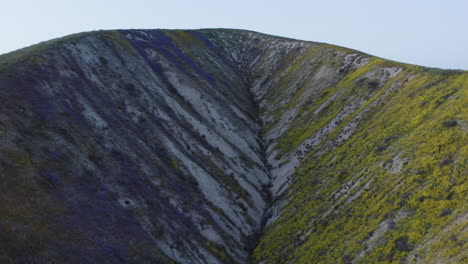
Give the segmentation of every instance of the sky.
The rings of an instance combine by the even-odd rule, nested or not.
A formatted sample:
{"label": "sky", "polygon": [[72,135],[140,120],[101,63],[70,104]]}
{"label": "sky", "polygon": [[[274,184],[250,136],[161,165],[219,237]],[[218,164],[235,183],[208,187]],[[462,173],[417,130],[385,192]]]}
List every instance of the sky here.
{"label": "sky", "polygon": [[0,0],[0,54],[8,52],[43,41],[79,32],[103,29],[162,28],[173,29],[222,28],[247,29],[280,36],[334,44],[358,50],[387,59],[431,67],[468,70],[468,0],[389,0],[385,1],[373,0],[254,0],[185,0],[40,0]]}

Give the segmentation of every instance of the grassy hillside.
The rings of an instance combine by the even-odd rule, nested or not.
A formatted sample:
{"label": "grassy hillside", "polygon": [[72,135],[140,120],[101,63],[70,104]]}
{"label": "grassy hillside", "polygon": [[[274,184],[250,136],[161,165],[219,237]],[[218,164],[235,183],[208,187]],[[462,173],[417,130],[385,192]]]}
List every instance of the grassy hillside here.
{"label": "grassy hillside", "polygon": [[[326,84],[312,80],[309,76],[292,90],[293,82],[309,72],[304,72],[305,63],[316,63],[314,76],[327,67],[339,74],[341,65],[335,47],[321,47],[297,58],[278,80],[274,91],[265,97],[264,113],[272,117],[262,133],[267,136],[289,115],[290,123],[287,130],[273,140],[278,167],[287,166],[293,157],[299,157],[290,180],[290,186],[276,203],[283,205],[279,218],[267,227],[254,254],[255,262],[267,263],[467,263],[468,254],[468,72],[433,69],[396,63],[369,56],[367,63]],[[299,147],[307,138],[316,138],[305,150]],[[384,71],[392,72],[392,76],[384,76]],[[303,96],[313,89],[308,98]],[[344,51],[348,55],[354,52]]]}

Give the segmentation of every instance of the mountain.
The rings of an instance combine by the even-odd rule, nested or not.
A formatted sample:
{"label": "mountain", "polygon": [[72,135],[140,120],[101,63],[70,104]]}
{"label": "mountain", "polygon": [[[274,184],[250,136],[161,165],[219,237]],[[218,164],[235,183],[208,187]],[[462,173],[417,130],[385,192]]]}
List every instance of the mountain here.
{"label": "mountain", "polygon": [[123,30],[82,33],[46,42],[0,56],[0,236],[0,259],[2,263],[467,263],[468,257],[468,72],[434,69],[389,61],[353,50],[326,44],[289,39],[248,31],[224,29],[198,30]]}

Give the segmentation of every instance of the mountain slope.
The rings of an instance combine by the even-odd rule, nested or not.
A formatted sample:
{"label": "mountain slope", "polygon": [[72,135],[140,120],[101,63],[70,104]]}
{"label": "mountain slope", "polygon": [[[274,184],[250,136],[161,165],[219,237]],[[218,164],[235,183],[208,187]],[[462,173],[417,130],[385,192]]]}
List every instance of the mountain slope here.
{"label": "mountain slope", "polygon": [[467,142],[468,73],[431,69],[388,61],[355,51],[325,44],[281,38],[248,31],[217,29],[213,30],[127,30],[84,33],[52,41],[0,56],[0,167],[2,204],[0,208],[0,255],[5,262],[138,263],[150,262],[209,263],[311,263],[425,262],[436,259],[440,262],[463,263],[467,257],[468,193]]}
{"label": "mountain slope", "polygon": [[[267,152],[273,180],[273,191],[286,190],[273,206],[271,222],[254,253],[257,261],[264,260],[268,263],[356,263],[414,262],[465,263],[468,256],[467,239],[467,203],[468,195],[467,138],[468,75],[462,72],[434,70],[391,62],[325,47],[304,55],[293,63],[275,83],[266,85],[267,89],[276,89],[263,98],[263,117],[268,123],[263,132],[266,142],[270,141]],[[311,71],[306,67],[313,64]]]}

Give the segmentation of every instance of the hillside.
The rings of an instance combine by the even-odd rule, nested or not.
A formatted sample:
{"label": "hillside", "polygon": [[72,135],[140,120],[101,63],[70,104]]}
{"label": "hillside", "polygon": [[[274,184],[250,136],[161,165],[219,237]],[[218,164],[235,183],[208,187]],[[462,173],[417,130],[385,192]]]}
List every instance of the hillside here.
{"label": "hillside", "polygon": [[327,44],[295,40],[246,31],[222,29],[198,30],[123,30],[82,33],[50,41],[0,56],[0,201],[0,259],[2,263],[384,263],[466,263],[468,259],[468,72],[427,68],[390,61],[352,50]]}

